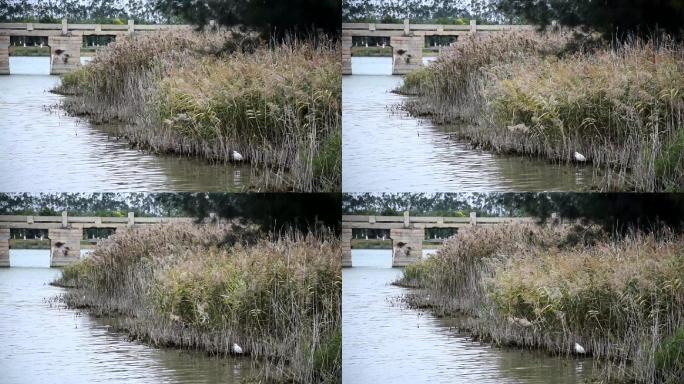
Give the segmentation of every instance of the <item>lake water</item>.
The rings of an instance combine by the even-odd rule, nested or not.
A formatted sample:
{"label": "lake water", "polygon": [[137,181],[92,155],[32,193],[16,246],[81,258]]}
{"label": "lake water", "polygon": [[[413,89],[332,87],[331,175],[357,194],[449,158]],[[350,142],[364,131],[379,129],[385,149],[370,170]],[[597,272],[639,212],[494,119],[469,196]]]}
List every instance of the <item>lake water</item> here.
{"label": "lake water", "polygon": [[343,76],[343,192],[418,192],[475,191],[565,191],[580,190],[592,181],[592,168],[553,164],[544,161],[517,156],[497,155],[487,151],[472,149],[468,143],[455,139],[447,128],[434,126],[427,120],[413,117],[398,109],[405,97],[390,92],[401,84],[403,76],[391,76],[391,58],[352,57],[352,76]]}
{"label": "lake water", "polygon": [[172,349],[154,348],[138,342],[131,342],[124,333],[114,332],[106,320],[95,318],[81,311],[69,309],[56,299],[66,290],[47,284],[59,276],[61,270],[46,268],[49,263],[49,250],[10,250],[11,268],[0,269],[0,370],[0,382],[4,384],[25,383],[142,383],[237,383],[252,370],[249,359],[211,357],[205,354]]}
{"label": "lake water", "polygon": [[389,285],[402,274],[402,268],[391,268],[391,250],[352,250],[352,260],[354,267],[343,269],[343,383],[462,383],[577,384],[589,377],[593,365],[591,360],[554,357],[542,353],[516,349],[502,349],[470,340],[467,334],[459,331],[454,325],[434,317],[427,312],[407,308],[398,299],[410,290]]}
{"label": "lake water", "polygon": [[10,76],[0,76],[0,170],[0,192],[49,192],[142,191],[240,191],[250,182],[250,166],[214,165],[202,160],[176,156],[160,156],[134,149],[124,140],[118,140],[112,133],[112,127],[94,125],[81,118],[68,115],[58,107],[63,97],[47,92],[59,84],[61,77],[49,75],[49,57],[10,57]]}

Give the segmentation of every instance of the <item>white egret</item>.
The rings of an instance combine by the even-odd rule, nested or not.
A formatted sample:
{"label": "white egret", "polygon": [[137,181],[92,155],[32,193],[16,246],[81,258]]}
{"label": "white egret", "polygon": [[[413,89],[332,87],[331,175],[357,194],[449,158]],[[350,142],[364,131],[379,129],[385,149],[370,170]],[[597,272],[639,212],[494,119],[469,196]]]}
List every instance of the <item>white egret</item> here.
{"label": "white egret", "polygon": [[583,155],[577,152],[574,152],[574,159],[578,162],[584,162],[586,161],[586,157]]}
{"label": "white egret", "polygon": [[231,153],[231,159],[234,161],[238,161],[238,162],[243,160],[243,156],[238,152],[234,150]]}
{"label": "white egret", "polygon": [[233,343],[231,349],[232,353],[237,354],[241,354],[243,353],[243,349],[238,345],[239,344]]}
{"label": "white egret", "polygon": [[584,348],[580,345],[577,343],[574,344],[574,349],[575,353],[580,354],[585,354],[586,352]]}

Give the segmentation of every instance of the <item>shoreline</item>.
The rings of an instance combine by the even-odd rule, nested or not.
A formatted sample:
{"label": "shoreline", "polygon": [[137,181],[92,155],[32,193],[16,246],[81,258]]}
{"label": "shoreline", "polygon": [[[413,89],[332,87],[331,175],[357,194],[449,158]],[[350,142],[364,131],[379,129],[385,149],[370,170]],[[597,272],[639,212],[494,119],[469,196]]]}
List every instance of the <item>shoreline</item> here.
{"label": "shoreline", "polygon": [[[319,382],[323,383],[334,382],[339,373],[341,332],[338,313],[341,294],[336,287],[341,286],[341,276],[336,256],[340,246],[332,238],[294,233],[278,239],[246,229],[238,230],[233,246],[221,245],[232,230],[230,226],[202,227],[186,224],[170,224],[163,227],[145,228],[114,235],[107,244],[97,248],[90,257],[63,268],[61,277],[50,284],[67,288],[64,300],[69,307],[83,309],[95,316],[115,317],[119,323],[119,329],[133,339],[155,346],[194,350],[212,355],[243,356],[264,365],[256,375],[258,380],[293,381],[305,383]],[[259,239],[256,243],[242,243],[241,237]],[[111,267],[112,260],[116,260],[116,267]]]}

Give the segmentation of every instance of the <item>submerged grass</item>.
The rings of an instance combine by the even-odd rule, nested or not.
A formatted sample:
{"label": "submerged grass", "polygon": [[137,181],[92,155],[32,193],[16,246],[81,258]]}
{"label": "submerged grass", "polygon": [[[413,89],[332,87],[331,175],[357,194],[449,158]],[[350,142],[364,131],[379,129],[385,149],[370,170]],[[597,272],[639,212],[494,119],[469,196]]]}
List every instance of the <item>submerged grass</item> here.
{"label": "submerged grass", "polygon": [[559,161],[572,162],[574,152],[582,153],[591,163],[608,170],[600,188],[606,190],[664,191],[684,189],[684,46],[665,38],[646,41],[635,39],[608,47],[587,49],[577,48],[568,36],[557,34],[511,34],[469,40],[439,57],[433,65],[408,75],[399,92],[420,96],[418,101],[407,106],[414,114],[429,115],[439,123],[459,123],[462,136],[476,144],[498,151],[532,155]]}
{"label": "submerged grass", "polygon": [[684,236],[665,233],[656,235],[636,233],[621,239],[612,239],[593,228],[544,227],[525,225],[508,225],[495,228],[474,228],[460,232],[432,257],[406,268],[404,275],[396,284],[420,289],[408,297],[410,305],[432,308],[439,315],[467,315],[471,318],[469,326],[478,338],[498,344],[543,349],[554,353],[568,355],[572,353],[574,344],[579,343],[593,358],[611,361],[602,372],[606,381],[625,381],[649,383],[679,383],[684,379],[683,340],[684,330]]}
{"label": "submerged grass", "polygon": [[77,95],[64,105],[72,113],[89,115],[95,121],[119,120],[128,123],[123,135],[136,145],[156,151],[198,156],[214,161],[229,162],[233,151],[237,151],[259,171],[268,174],[256,188],[272,190],[325,191],[339,190],[341,179],[340,111],[341,105],[341,71],[337,44],[323,39],[307,41],[292,40],[268,47],[250,38],[240,38],[218,34],[173,34],[141,36],[112,43],[100,52],[91,63],[65,76],[58,92]]}
{"label": "submerged grass", "polygon": [[246,353],[262,362],[259,377],[268,381],[309,383],[314,382],[339,383],[341,370],[340,319],[341,270],[339,242],[330,235],[304,235],[294,233],[277,238],[262,237],[254,242],[254,235],[235,235],[235,229],[224,226],[198,226],[180,224],[133,230],[115,234],[109,241],[98,246],[87,259],[67,266],[55,284],[74,288],[65,297],[70,306],[87,308],[96,315],[117,315],[123,317],[126,330],[133,336],[154,344],[196,349],[222,355],[230,354],[233,342],[239,344]]}

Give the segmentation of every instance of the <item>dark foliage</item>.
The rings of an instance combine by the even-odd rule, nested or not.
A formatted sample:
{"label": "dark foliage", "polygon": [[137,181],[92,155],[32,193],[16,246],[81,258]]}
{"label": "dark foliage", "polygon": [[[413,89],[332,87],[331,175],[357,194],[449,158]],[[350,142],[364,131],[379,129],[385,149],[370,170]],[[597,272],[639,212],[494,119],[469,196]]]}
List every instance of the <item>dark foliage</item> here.
{"label": "dark foliage", "polygon": [[211,211],[224,218],[246,218],[251,222],[259,224],[266,230],[277,232],[286,228],[295,228],[303,231],[312,230],[321,225],[331,228],[338,233],[341,227],[341,195],[336,193],[176,193],[159,195],[158,199],[164,200],[163,205],[172,205],[178,207],[187,214],[201,218],[206,218]]}
{"label": "dark foliage", "polygon": [[219,25],[228,26],[242,25],[260,28],[265,33],[280,36],[296,34],[305,35],[315,33],[319,28],[330,35],[335,33],[341,28],[341,5],[340,0],[236,0],[232,1],[218,0],[156,0],[156,6],[162,13],[182,18],[203,28],[208,25],[210,20],[215,20]]}
{"label": "dark foliage", "polygon": [[548,0],[544,1],[534,0],[499,0],[498,9],[506,15],[513,17],[519,17],[527,22],[547,27],[554,19],[563,25],[587,27],[601,32],[607,37],[614,38],[624,38],[633,34],[648,35],[663,31],[680,37],[684,36],[684,0]]}

